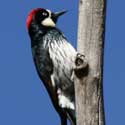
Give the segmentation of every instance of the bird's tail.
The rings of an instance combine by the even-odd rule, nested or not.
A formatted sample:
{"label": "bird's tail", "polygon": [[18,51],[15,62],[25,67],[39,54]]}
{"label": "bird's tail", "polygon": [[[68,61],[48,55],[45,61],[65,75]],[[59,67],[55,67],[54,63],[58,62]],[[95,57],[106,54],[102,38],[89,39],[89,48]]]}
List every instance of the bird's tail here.
{"label": "bird's tail", "polygon": [[75,110],[70,109],[66,109],[67,111],[67,116],[71,123],[71,125],[76,125],[76,117]]}

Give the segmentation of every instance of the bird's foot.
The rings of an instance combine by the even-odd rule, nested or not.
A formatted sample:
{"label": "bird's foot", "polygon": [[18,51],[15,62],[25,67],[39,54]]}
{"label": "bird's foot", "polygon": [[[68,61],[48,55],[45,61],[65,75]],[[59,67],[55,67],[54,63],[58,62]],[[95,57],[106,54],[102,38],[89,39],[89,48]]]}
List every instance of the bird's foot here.
{"label": "bird's foot", "polygon": [[88,63],[86,57],[85,59],[85,55],[78,53],[77,53],[75,61],[75,65],[74,72],[75,70],[75,75],[80,78],[86,75],[87,75],[88,71]]}
{"label": "bird's foot", "polygon": [[77,69],[82,69],[86,67],[88,63],[87,62],[86,57],[85,59],[85,55],[78,53],[77,53],[75,62],[76,68]]}

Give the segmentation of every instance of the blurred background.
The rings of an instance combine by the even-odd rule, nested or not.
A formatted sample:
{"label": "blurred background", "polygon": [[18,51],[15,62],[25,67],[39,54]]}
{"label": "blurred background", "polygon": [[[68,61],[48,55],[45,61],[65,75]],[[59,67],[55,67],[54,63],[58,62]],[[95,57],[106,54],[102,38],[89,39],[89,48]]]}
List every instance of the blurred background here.
{"label": "blurred background", "polygon": [[[52,1],[52,0],[19,1],[13,0],[13,2],[9,2],[5,0],[0,3],[0,52],[0,125],[59,125],[60,120],[55,110],[52,105],[47,93],[36,72],[32,58],[30,42],[26,27],[26,21],[28,13],[34,8],[40,7],[49,9],[55,12],[66,9],[68,13],[61,17],[58,22],[58,27],[63,31],[65,35],[74,47],[76,48],[77,34],[78,12],[78,1],[66,0],[61,1],[57,0]],[[125,9],[125,0],[115,0],[117,1],[108,0],[107,3],[106,33],[105,48],[104,76],[104,93],[105,105],[106,125],[124,125],[125,123],[124,117],[125,107],[124,109],[125,103],[125,65],[125,34],[125,17],[124,13]]]}

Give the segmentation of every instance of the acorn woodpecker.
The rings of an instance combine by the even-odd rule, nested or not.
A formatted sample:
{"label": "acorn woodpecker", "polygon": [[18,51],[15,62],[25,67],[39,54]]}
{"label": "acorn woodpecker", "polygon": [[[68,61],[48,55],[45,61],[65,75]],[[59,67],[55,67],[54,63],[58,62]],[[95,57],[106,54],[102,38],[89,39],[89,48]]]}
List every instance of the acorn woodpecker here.
{"label": "acorn woodpecker", "polygon": [[73,69],[76,56],[78,54],[77,52],[67,40],[63,33],[56,27],[56,23],[59,17],[65,13],[66,13],[66,11],[58,12],[54,13],[49,10],[40,8],[36,8],[29,13],[27,20],[27,26],[29,34],[31,40],[31,44],[33,57],[35,63],[36,69],[40,78],[43,82],[48,92],[52,102],[61,119],[61,125],[67,125],[67,119],[70,120],[71,124],[74,125],[76,124],[75,107],[75,101],[74,86],[74,82],[72,78]]}

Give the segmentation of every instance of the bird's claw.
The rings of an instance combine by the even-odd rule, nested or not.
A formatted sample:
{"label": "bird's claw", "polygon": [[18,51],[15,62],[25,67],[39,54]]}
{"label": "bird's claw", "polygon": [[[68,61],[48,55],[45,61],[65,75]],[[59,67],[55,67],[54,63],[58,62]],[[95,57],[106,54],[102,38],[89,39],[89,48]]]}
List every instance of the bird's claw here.
{"label": "bird's claw", "polygon": [[78,53],[77,52],[75,63],[76,66],[75,69],[78,70],[85,68],[88,64],[87,61],[85,57],[85,55]]}
{"label": "bird's claw", "polygon": [[78,77],[82,77],[86,75],[88,71],[88,63],[86,57],[85,59],[85,55],[78,53],[77,53],[75,61],[75,68],[74,69],[75,73]]}

